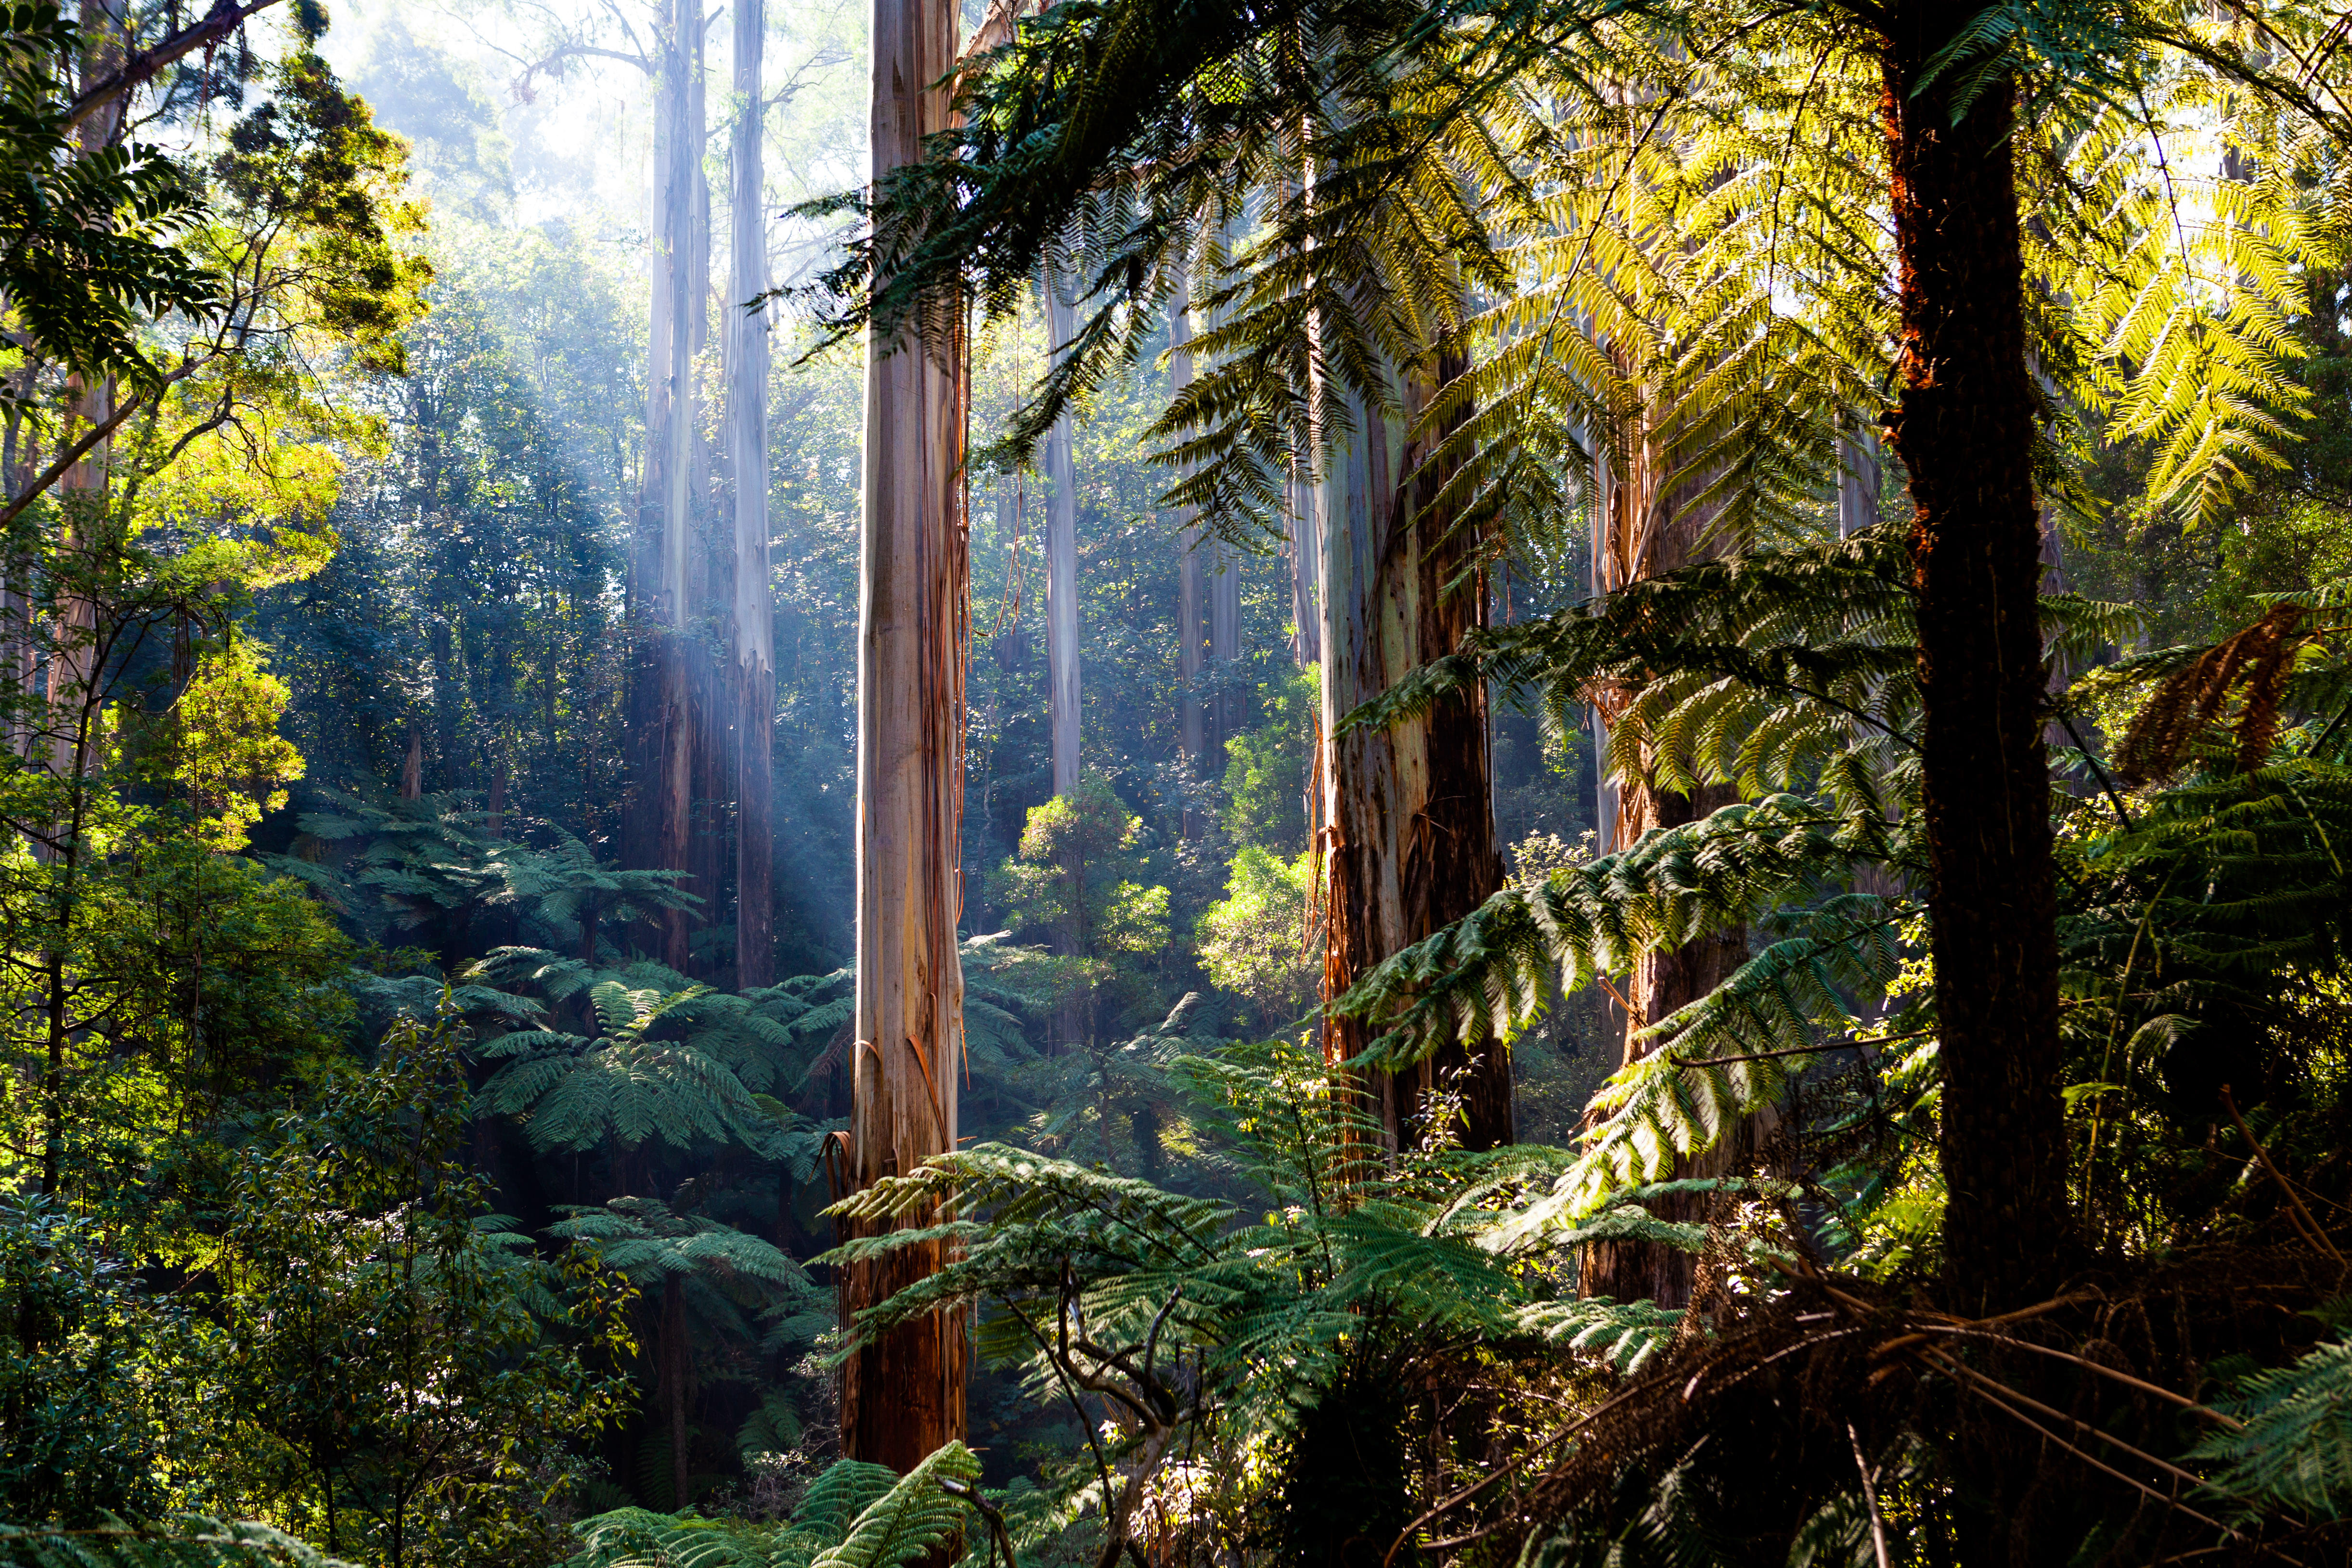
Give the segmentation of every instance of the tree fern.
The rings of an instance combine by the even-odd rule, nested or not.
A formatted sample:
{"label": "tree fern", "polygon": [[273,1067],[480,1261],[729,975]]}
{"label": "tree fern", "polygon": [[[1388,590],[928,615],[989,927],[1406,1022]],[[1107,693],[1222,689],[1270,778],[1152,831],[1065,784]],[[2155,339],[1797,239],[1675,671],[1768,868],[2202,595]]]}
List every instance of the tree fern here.
{"label": "tree fern", "polygon": [[964,1445],[951,1440],[901,1479],[881,1467],[848,1460],[837,1462],[814,1481],[791,1521],[772,1525],[625,1509],[588,1519],[576,1527],[585,1545],[574,1563],[580,1568],[895,1568],[951,1551],[968,1532],[981,1467]]}
{"label": "tree fern", "polygon": [[538,1148],[583,1150],[611,1140],[629,1148],[655,1139],[678,1147],[700,1141],[739,1142],[769,1157],[795,1161],[804,1172],[814,1159],[814,1133],[793,1128],[791,1113],[759,1091],[798,1088],[794,1057],[814,1054],[792,1025],[810,1005],[792,994],[729,995],[688,984],[660,966],[641,963],[614,974],[535,950],[502,949],[482,965],[479,973],[516,976],[558,1002],[577,1000],[604,1032],[593,1037],[541,1027],[507,1032],[479,1042],[471,1054],[498,1065],[477,1097],[480,1113],[517,1116]]}
{"label": "tree fern", "polygon": [[[1289,451],[1349,436],[1349,405],[1398,406],[1391,371],[1445,340],[1472,349],[1472,366],[1424,416],[1460,505],[1523,536],[1558,527],[1597,461],[1655,437],[1664,488],[1698,479],[1721,525],[1753,542],[1803,526],[1836,478],[1840,431],[1875,425],[1893,349],[1893,274],[1877,40],[1840,11],[1744,7],[1703,16],[1638,5],[1458,0],[1426,9],[1192,10],[1173,26],[1147,9],[1107,0],[1031,23],[971,77],[965,126],[884,189],[875,233],[835,275],[845,329],[867,305],[887,321],[931,292],[973,287],[989,311],[1012,310],[1045,253],[1096,293],[1074,344],[1012,426],[1014,446],[1033,442],[1065,400],[1143,352],[1180,256],[1222,325],[1195,342],[1202,372],[1159,427],[1183,501],[1239,537],[1272,521]],[[2285,370],[2297,276],[2342,254],[2345,167],[2328,151],[2334,109],[2234,35],[2236,20],[2150,5],[2070,10],[1987,6],[1969,70],[2018,72],[2030,87],[2016,155],[2031,228],[2027,297],[2037,365],[2062,405],[2045,431],[2043,490],[2064,494],[2068,426],[2157,444],[2160,496],[2201,518],[2290,442],[2301,395]],[[2321,47],[2326,9],[2298,5],[2263,21],[2282,57]],[[1258,221],[1232,247],[1213,238],[1247,212]],[[891,283],[870,303],[856,292],[874,275]]]}
{"label": "tree fern", "polygon": [[558,1210],[567,1216],[549,1230],[551,1235],[593,1250],[602,1263],[640,1284],[657,1284],[675,1277],[705,1283],[741,1305],[774,1295],[806,1295],[814,1289],[798,1262],[768,1242],[701,1215],[677,1213],[656,1199],[624,1196],[597,1208],[565,1205]]}
{"label": "tree fern", "polygon": [[264,1524],[249,1521],[223,1521],[198,1515],[183,1515],[161,1525],[142,1527],[121,1522],[78,1531],[0,1524],[0,1560],[23,1568],[235,1568],[240,1564],[278,1563],[292,1568],[343,1568],[342,1563],[298,1538]]}
{"label": "tree fern", "polygon": [[2286,1366],[2253,1373],[2240,1381],[2232,1397],[2216,1404],[2237,1425],[2207,1434],[2191,1452],[2193,1458],[2223,1466],[2211,1485],[2218,1495],[2286,1506],[2315,1518],[2340,1519],[2352,1505],[2352,1344],[2338,1337]]}

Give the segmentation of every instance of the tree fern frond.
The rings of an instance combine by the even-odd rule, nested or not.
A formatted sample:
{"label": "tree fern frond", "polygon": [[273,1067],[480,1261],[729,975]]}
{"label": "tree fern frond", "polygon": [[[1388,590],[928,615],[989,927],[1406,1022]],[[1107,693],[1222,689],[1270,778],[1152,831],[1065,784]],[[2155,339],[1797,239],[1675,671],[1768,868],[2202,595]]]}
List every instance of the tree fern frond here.
{"label": "tree fern frond", "polygon": [[293,1568],[344,1568],[343,1564],[296,1537],[256,1521],[224,1521],[198,1515],[184,1515],[153,1528],[118,1524],[77,1530],[0,1524],[0,1558],[32,1568],[235,1568],[240,1564],[278,1563]]}

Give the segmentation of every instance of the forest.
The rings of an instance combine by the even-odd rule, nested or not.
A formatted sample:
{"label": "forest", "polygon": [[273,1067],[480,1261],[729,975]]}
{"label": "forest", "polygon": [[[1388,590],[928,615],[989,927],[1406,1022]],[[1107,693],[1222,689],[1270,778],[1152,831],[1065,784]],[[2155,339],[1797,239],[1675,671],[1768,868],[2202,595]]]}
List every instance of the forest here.
{"label": "forest", "polygon": [[2352,10],[2278,0],[0,0],[0,1568],[1855,1568],[2352,1563]]}

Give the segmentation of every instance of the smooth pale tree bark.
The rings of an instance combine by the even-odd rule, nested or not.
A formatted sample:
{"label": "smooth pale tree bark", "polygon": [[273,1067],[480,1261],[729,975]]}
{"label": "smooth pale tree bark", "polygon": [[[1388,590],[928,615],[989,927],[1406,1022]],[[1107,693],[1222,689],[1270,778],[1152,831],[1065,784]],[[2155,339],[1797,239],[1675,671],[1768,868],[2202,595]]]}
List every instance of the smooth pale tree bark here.
{"label": "smooth pale tree bark", "polygon": [[1287,540],[1293,625],[1292,649],[1295,667],[1303,669],[1320,662],[1322,615],[1318,584],[1322,548],[1318,528],[1314,489],[1307,463],[1303,457],[1294,463],[1288,487]]}
{"label": "smooth pale tree bark", "polygon": [[730,455],[733,480],[736,795],[737,985],[743,989],[773,983],[772,734],[774,702],[772,605],[769,558],[767,382],[770,358],[767,313],[743,307],[767,288],[763,197],[761,76],[765,0],[734,0],[734,92],[738,115],[732,151],[732,251],[727,306]]}
{"label": "smooth pale tree bark", "polygon": [[1840,538],[1849,538],[1877,521],[1884,476],[1877,435],[1855,423],[1845,428],[1839,440],[1840,471],[1837,502],[1837,527]]}
{"label": "smooth pale tree bark", "polygon": [[1207,626],[1204,585],[1204,547],[1198,523],[1187,515],[1180,523],[1177,532],[1179,552],[1179,669],[1181,685],[1179,717],[1179,745],[1192,773],[1198,777],[1206,768],[1207,707],[1202,695],[1206,670]]}
{"label": "smooth pale tree bark", "polygon": [[[863,467],[857,795],[857,952],[848,1177],[858,1189],[955,1147],[962,1038],[962,985],[958,948],[967,552],[961,515],[963,345],[952,314],[942,310],[868,334]],[[944,1312],[901,1328],[848,1359],[842,1376],[841,1430],[845,1455],[906,1471],[964,1428],[965,1338],[961,1315]],[[954,61],[956,16],[949,0],[875,0],[872,20],[871,172],[874,181],[921,157],[924,138],[950,126],[950,94],[942,83]],[[943,1251],[932,1243],[841,1271],[843,1308],[853,1314],[936,1270]]]}
{"label": "smooth pale tree bark", "polygon": [[[1404,484],[1425,453],[1379,411],[1357,404],[1349,410],[1356,435],[1330,459],[1318,489],[1324,653],[1321,716],[1327,942],[1324,995],[1335,999],[1381,960],[1467,914],[1502,886],[1502,866],[1493,840],[1489,738],[1484,690],[1445,698],[1423,717],[1334,739],[1339,719],[1415,668],[1454,649],[1486,616],[1483,573],[1464,571],[1477,548],[1475,532],[1426,504],[1439,478]],[[1439,1090],[1463,1099],[1463,1145],[1480,1150],[1512,1141],[1511,1071],[1506,1049],[1491,1039],[1475,1050],[1453,1043],[1412,1069],[1366,1084],[1365,1092],[1391,1152],[1421,1138],[1430,1113],[1429,1097]],[[1356,1056],[1369,1041],[1361,1022],[1334,1016],[1326,1021],[1326,1056],[1336,1060]],[[1403,378],[1407,419],[1428,403],[1433,383],[1418,373]],[[1460,374],[1451,356],[1438,360],[1437,377]]]}
{"label": "smooth pale tree bark", "polygon": [[[54,611],[56,637],[49,656],[48,700],[54,771],[62,777],[85,772],[92,740],[88,715],[92,640],[96,632],[96,605],[83,595],[60,594]],[[67,470],[58,483],[61,524],[68,549],[89,541],[107,522],[111,439],[101,442]],[[100,84],[120,70],[126,53],[127,0],[90,0],[80,8],[83,31],[82,80]],[[110,379],[92,384],[75,374],[68,384],[68,416],[58,445],[67,449],[85,428],[106,426],[115,410],[115,388]],[[73,132],[76,160],[98,156],[118,139],[128,96],[114,97],[80,121]]]}
{"label": "smooth pale tree bark", "polygon": [[1213,772],[1223,754],[1224,743],[1244,727],[1243,695],[1232,679],[1234,666],[1241,657],[1241,553],[1221,537],[1207,541],[1206,583],[1208,616],[1207,661],[1213,696],[1207,762]]}
{"label": "smooth pale tree bark", "polygon": [[[1202,693],[1205,671],[1207,631],[1203,556],[1201,533],[1193,508],[1180,508],[1176,519],[1179,579],[1178,628],[1180,688],[1179,705],[1179,747],[1192,775],[1199,776],[1206,768],[1206,713]],[[1180,268],[1169,309],[1171,397],[1181,395],[1193,378],[1189,278]],[[1187,811],[1183,826],[1186,837],[1195,836],[1202,827]]]}
{"label": "smooth pale tree bark", "polygon": [[[704,336],[704,295],[708,276],[708,195],[699,160],[703,139],[700,0],[668,0],[656,42],[646,457],[632,560],[631,610],[636,634],[629,706],[633,771],[623,849],[629,864],[693,871],[694,820],[699,731],[698,668],[683,629],[695,612],[692,538],[702,478],[693,367]],[[659,916],[656,928],[662,961],[678,970],[688,965],[689,925],[685,910],[669,910]],[[688,889],[707,896],[710,889],[697,877]]]}
{"label": "smooth pale tree bark", "polygon": [[[1080,625],[1076,562],[1076,495],[1072,419],[1066,405],[1049,430],[1044,447],[1044,468],[1049,489],[1047,524],[1045,538],[1049,703],[1053,793],[1065,795],[1076,785],[1080,764]],[[1073,303],[1065,297],[1068,282],[1048,265],[1040,275],[1049,353],[1056,363],[1065,357],[1075,329]]]}

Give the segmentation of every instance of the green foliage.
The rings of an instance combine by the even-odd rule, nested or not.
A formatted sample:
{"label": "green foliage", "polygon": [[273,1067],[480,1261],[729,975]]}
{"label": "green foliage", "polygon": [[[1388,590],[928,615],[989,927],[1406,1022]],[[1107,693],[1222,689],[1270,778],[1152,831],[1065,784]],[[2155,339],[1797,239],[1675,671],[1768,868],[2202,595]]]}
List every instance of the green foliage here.
{"label": "green foliage", "polygon": [[157,147],[125,142],[76,157],[69,125],[69,104],[58,90],[85,47],[83,34],[51,4],[16,4],[0,17],[0,284],[40,354],[95,380],[112,375],[150,389],[166,374],[139,342],[143,321],[176,310],[206,317],[221,304],[225,280],[188,252],[186,231],[203,216],[202,192],[183,169]]}
{"label": "green foliage", "polygon": [[524,935],[577,952],[611,953],[611,931],[698,901],[678,887],[681,872],[619,868],[598,861],[585,844],[560,832],[546,850],[494,839],[486,830],[485,814],[451,794],[405,800],[383,792],[362,795],[325,788],[316,793],[327,808],[302,813],[296,854],[266,858],[274,868],[304,882],[369,941],[419,931],[452,949],[475,925],[503,914],[517,920]]}
{"label": "green foliage", "polygon": [[1626,1361],[1671,1327],[1671,1315],[1560,1300],[1557,1278],[1536,1267],[1506,1268],[1475,1242],[1496,1214],[1559,1168],[1556,1150],[1408,1151],[1391,1167],[1362,1160],[1365,1123],[1340,1076],[1300,1047],[1268,1045],[1173,1060],[1167,1070],[1192,1091],[1203,1128],[1224,1148],[1242,1205],[992,1144],[958,1151],[845,1200],[834,1212],[872,1225],[920,1214],[956,1217],[846,1242],[828,1258],[837,1263],[880,1257],[924,1238],[953,1238],[952,1261],[857,1319],[857,1343],[940,1307],[981,1307],[980,1350],[990,1360],[1017,1366],[1038,1399],[1106,1398],[1120,1415],[1091,1454],[1061,1472],[1034,1528],[1049,1532],[1087,1507],[1098,1509],[1117,1543],[1175,1455],[1209,1466],[1294,1451],[1329,1391],[1382,1375],[1444,1344],[1551,1336]]}
{"label": "green foliage", "polygon": [[10,1352],[0,1359],[0,1510],[18,1524],[92,1525],[110,1512],[152,1517],[166,1501],[162,1478],[171,1443],[173,1391],[161,1385],[152,1370],[190,1353],[194,1326],[171,1303],[147,1298],[91,1220],[72,1215],[58,1201],[23,1193],[5,1199],[0,1213],[0,1321],[11,1326]]}
{"label": "green foliage", "polygon": [[[775,1058],[793,1042],[790,1030],[741,996],[717,998],[705,987],[632,989],[619,980],[602,980],[584,990],[602,1034],[593,1038],[539,1029],[508,1032],[478,1044],[474,1054],[499,1066],[478,1093],[479,1114],[518,1116],[535,1148],[584,1150],[611,1141],[625,1151],[654,1138],[676,1146],[733,1142],[775,1158],[787,1152],[786,1112],[763,1107],[744,1082],[744,1070],[767,1088],[775,1076]],[[683,1026],[695,1030],[684,1040],[656,1039],[656,1031]],[[557,961],[540,966],[534,979],[566,967]]]}
{"label": "green foliage", "polygon": [[2193,1457],[2223,1466],[2210,1487],[2218,1495],[2288,1507],[2313,1517],[2341,1519],[2352,1497],[2352,1344],[2338,1337],[2286,1366],[2249,1373],[2216,1407],[2236,1424],[2207,1434],[2193,1449]]}
{"label": "green foliage", "polygon": [[1003,866],[1001,900],[1022,929],[1062,935],[1076,954],[1090,957],[1150,952],[1166,942],[1167,889],[1142,884],[1142,863],[1135,852],[1140,826],[1104,777],[1087,773],[1075,789],[1030,810],[1017,857]]}
{"label": "green foliage", "polygon": [[1256,1011],[1260,1026],[1272,1028],[1305,1014],[1318,997],[1322,968],[1308,915],[1318,859],[1309,851],[1286,863],[1255,843],[1244,843],[1233,859],[1225,900],[1210,907],[1201,920],[1199,949],[1202,968],[1213,984],[1245,998]]}
{"label": "green foliage", "polygon": [[628,1346],[621,1280],[578,1258],[561,1268],[538,1259],[501,1217],[486,1212],[488,1186],[457,1161],[470,1120],[456,1053],[458,1025],[446,1012],[430,1032],[414,1024],[394,1032],[377,1068],[349,1081],[320,1109],[285,1119],[275,1139],[239,1158],[226,1194],[231,1216],[213,1268],[226,1293],[225,1363],[216,1372],[236,1463],[221,1482],[335,1550],[376,1562],[415,1552],[453,1561],[497,1562],[548,1551],[555,1537],[541,1501],[583,1473],[570,1442],[611,1422],[623,1409],[625,1384],[604,1367]]}
{"label": "green foliage", "polygon": [[708,1287],[715,1302],[721,1294],[735,1307],[753,1305],[772,1297],[792,1298],[805,1305],[817,1298],[798,1263],[765,1241],[698,1215],[674,1213],[667,1205],[650,1198],[619,1197],[596,1209],[572,1207],[562,1210],[569,1217],[550,1229],[552,1236],[573,1243],[601,1265],[616,1270],[641,1286],[657,1286],[676,1278]]}
{"label": "green foliage", "polygon": [[1050,942],[1054,953],[1041,963],[1058,999],[1068,1006],[1077,1039],[1091,1040],[1097,1033],[1096,1010],[1106,996],[1124,1013],[1149,1004],[1149,989],[1137,984],[1136,962],[1160,953],[1169,941],[1169,889],[1148,881],[1150,872],[1139,849],[1142,826],[1106,779],[1090,772],[1070,791],[1031,809],[1016,855],[1003,862],[995,877],[994,898],[1020,932]]}
{"label": "green foliage", "polygon": [[313,309],[312,326],[345,340],[361,369],[397,374],[406,363],[398,331],[424,310],[421,289],[432,274],[428,263],[399,247],[397,240],[422,229],[423,209],[399,199],[405,178],[405,146],[374,126],[367,103],[342,88],[320,55],[306,47],[289,54],[268,69],[273,94],[232,124],[212,171],[241,226],[263,232],[280,229],[294,241],[280,265],[300,279]]}
{"label": "green foliage", "polygon": [[980,1462],[961,1442],[950,1441],[902,1479],[877,1466],[843,1459],[814,1479],[791,1521],[770,1525],[627,1510],[599,1515],[577,1526],[585,1548],[572,1561],[582,1568],[896,1568],[950,1551],[962,1541],[971,1516],[968,1504],[980,1476]]}
{"label": "green foliage", "polygon": [[273,1563],[287,1568],[345,1568],[341,1562],[285,1531],[253,1521],[225,1522],[198,1515],[184,1515],[151,1527],[115,1524],[74,1531],[39,1529],[0,1523],[0,1554],[28,1568],[243,1568],[249,1564]]}
{"label": "green foliage", "polygon": [[1228,801],[1225,820],[1227,830],[1237,841],[1286,853],[1304,847],[1306,833],[1305,796],[1312,769],[1311,752],[1319,693],[1317,671],[1293,668],[1268,686],[1264,723],[1227,739],[1224,785]]}

